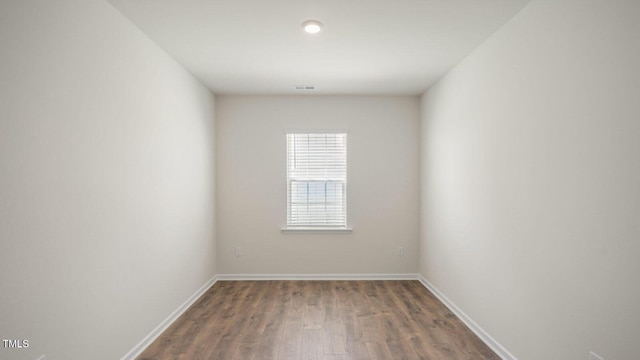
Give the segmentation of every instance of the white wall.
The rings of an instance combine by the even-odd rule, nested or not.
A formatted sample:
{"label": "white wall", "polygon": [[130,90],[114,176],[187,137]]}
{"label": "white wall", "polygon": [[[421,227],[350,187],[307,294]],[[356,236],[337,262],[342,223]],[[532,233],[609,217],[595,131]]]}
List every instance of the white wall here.
{"label": "white wall", "polygon": [[214,102],[212,94],[107,3],[100,0],[23,0],[0,2],[0,212],[0,338],[5,339],[28,339],[31,345],[25,350],[0,348],[0,359],[34,359],[45,353],[48,359],[119,359],[175,309],[215,274],[214,211]]}
{"label": "white wall", "polygon": [[[415,273],[417,269],[419,190],[419,142],[419,97],[284,96],[216,96],[217,146],[217,271],[223,274],[356,274]],[[348,221],[353,227],[352,234],[283,234],[280,229],[286,224],[286,146],[285,135],[288,130],[311,130],[343,129],[348,131]],[[405,257],[396,256],[397,246],[405,246]],[[241,246],[243,256],[234,257],[234,246]]]}
{"label": "white wall", "polygon": [[420,272],[519,359],[585,360],[590,349],[609,360],[637,360],[640,329],[640,91],[640,1],[579,0],[535,0],[426,93],[422,100],[422,196]]}

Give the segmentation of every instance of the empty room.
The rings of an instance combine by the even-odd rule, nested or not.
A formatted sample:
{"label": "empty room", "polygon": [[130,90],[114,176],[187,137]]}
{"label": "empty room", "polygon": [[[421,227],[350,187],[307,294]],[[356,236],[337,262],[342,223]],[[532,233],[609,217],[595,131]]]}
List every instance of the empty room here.
{"label": "empty room", "polygon": [[0,360],[149,360],[154,359],[303,360],[640,360],[640,29],[640,0],[0,0]]}

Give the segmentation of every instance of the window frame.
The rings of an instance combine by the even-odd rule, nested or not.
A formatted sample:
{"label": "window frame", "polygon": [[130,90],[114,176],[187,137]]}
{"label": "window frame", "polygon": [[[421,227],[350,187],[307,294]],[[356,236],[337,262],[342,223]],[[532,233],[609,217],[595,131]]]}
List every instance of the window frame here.
{"label": "window frame", "polygon": [[[348,206],[348,166],[349,160],[348,132],[344,130],[293,130],[285,132],[285,163],[286,171],[285,173],[286,179],[285,183],[286,187],[285,216],[286,214],[285,225],[280,229],[284,232],[351,232],[353,228],[349,225]],[[344,134],[345,162],[344,180],[326,179],[309,179],[303,180],[292,178],[290,175],[289,160],[290,156],[289,149],[289,135],[295,135],[298,134],[307,134],[311,135],[326,134]],[[291,192],[293,191],[291,183],[296,181],[309,183],[316,182],[320,182],[324,183],[326,188],[327,183],[334,182],[342,185],[342,189],[343,197],[342,198],[344,218],[344,226],[303,224],[299,225],[290,224],[291,212],[291,205],[293,201]],[[327,190],[324,191],[325,199],[324,204],[327,205],[326,196]]]}

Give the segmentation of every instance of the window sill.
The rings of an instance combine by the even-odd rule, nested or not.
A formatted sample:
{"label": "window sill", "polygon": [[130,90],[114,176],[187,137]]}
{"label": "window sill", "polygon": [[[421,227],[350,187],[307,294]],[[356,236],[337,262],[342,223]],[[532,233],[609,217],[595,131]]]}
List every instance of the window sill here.
{"label": "window sill", "polygon": [[322,227],[318,228],[314,227],[285,227],[280,230],[284,233],[350,233],[354,230],[350,227],[342,228],[330,228]]}

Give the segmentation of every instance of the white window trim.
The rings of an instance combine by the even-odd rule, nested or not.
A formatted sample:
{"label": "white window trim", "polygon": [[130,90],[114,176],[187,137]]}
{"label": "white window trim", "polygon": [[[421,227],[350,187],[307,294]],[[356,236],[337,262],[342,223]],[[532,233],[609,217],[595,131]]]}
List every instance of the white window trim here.
{"label": "white window trim", "polygon": [[[349,222],[348,209],[349,209],[347,205],[347,223],[345,227],[307,227],[299,226],[291,227],[286,225],[281,227],[281,233],[332,233],[336,234],[343,233],[352,233],[353,229]],[[296,133],[316,133],[320,134],[324,133],[331,134],[336,134],[345,133],[349,138],[349,133],[347,130],[333,129],[316,129],[312,130],[306,129],[289,129],[283,133],[285,134]],[[347,170],[349,167],[349,147],[347,144]],[[287,201],[285,203],[285,213],[288,217]],[[289,186],[285,183],[285,187]],[[288,191],[284,192],[288,194]]]}

